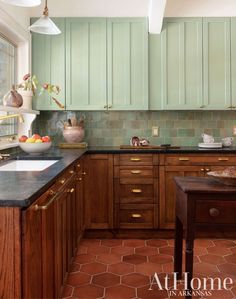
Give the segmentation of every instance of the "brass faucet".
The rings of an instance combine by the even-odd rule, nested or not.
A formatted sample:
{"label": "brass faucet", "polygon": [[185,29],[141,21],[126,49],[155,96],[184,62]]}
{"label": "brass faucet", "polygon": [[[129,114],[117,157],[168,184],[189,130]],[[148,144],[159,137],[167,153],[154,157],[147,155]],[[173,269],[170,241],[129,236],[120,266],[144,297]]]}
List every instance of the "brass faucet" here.
{"label": "brass faucet", "polygon": [[24,123],[24,119],[22,115],[20,114],[9,114],[11,115],[1,116],[0,115],[0,120],[3,120],[13,118],[18,118],[20,123]]}

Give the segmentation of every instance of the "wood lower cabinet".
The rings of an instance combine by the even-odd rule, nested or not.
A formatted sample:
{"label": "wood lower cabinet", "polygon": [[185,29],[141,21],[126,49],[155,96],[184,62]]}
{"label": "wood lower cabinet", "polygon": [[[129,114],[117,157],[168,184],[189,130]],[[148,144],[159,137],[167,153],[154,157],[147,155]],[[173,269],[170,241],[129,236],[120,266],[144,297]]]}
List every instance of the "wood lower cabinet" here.
{"label": "wood lower cabinet", "polygon": [[77,241],[80,237],[82,233],[82,222],[79,218],[82,213],[81,209],[82,193],[77,193],[79,181],[82,186],[82,181],[79,174],[75,169],[79,162],[63,174],[51,188],[44,194],[31,206],[22,212],[22,228],[23,232],[22,237],[23,296],[26,299],[35,299],[41,298],[45,299],[54,298],[60,298],[65,276],[68,271],[77,246]]}
{"label": "wood lower cabinet", "polygon": [[85,225],[87,229],[113,229],[113,155],[109,154],[90,154],[85,157],[84,164],[84,193]]}
{"label": "wood lower cabinet", "polygon": [[190,154],[184,155],[179,154],[171,155],[162,155],[161,160],[161,164],[163,164],[159,167],[160,191],[160,216],[159,225],[161,229],[172,229],[176,226],[174,225],[175,219],[175,205],[176,191],[175,184],[173,178],[179,176],[206,176],[209,171],[221,170],[227,167],[227,166],[234,165],[236,160],[236,157],[232,155],[203,155],[199,154],[195,155]]}
{"label": "wood lower cabinet", "polygon": [[114,156],[114,187],[115,209],[115,224],[116,228],[125,229],[150,229],[158,227],[158,155],[152,154],[138,154],[122,154]]}

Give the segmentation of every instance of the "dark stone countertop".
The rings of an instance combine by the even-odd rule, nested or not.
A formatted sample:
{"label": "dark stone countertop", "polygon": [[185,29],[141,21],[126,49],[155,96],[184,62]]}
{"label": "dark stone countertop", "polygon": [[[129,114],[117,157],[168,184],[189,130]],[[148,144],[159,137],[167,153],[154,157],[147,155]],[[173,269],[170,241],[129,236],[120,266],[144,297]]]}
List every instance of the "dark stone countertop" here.
{"label": "dark stone countertop", "polygon": [[103,153],[117,154],[124,153],[132,153],[136,152],[143,153],[169,153],[167,154],[176,153],[201,153],[208,154],[217,153],[215,154],[222,153],[226,153],[231,154],[229,153],[235,154],[236,152],[236,146],[219,148],[217,149],[207,149],[196,147],[187,146],[178,148],[179,149],[167,149],[169,148],[163,149],[146,149],[145,147],[142,149],[120,149],[120,147],[106,146],[98,146],[94,147],[89,147],[87,150],[88,153],[98,153],[96,154]]}
{"label": "dark stone countertop", "polygon": [[[112,154],[131,153],[174,153],[191,153],[195,154],[202,153],[208,153],[210,154],[215,153],[236,154],[236,147],[217,149],[200,149],[197,147],[182,147],[179,149],[134,149],[120,149],[119,147],[105,146],[99,146],[95,147],[90,147],[87,149],[65,149],[61,150],[55,147],[41,157],[53,158],[60,157],[62,158],[56,163],[43,171],[35,172],[28,171],[20,172],[0,172],[0,206],[25,208],[32,204],[36,199],[46,191],[61,174],[64,170],[68,167],[85,153],[102,154],[108,153]],[[29,158],[29,155],[23,153],[19,150],[11,149],[0,152],[12,152],[12,158],[19,156],[20,157],[25,157]]]}
{"label": "dark stone countertop", "polygon": [[[0,171],[0,206],[11,207],[18,207],[25,208],[29,206],[41,195],[47,190],[60,175],[63,171],[84,154],[87,150],[72,150],[74,149],[66,150],[60,150],[57,148],[53,148],[46,154],[41,155],[42,159],[46,157],[47,158],[52,159],[56,157],[61,157],[57,162],[43,171],[24,171],[20,172],[8,171]],[[27,154],[20,152],[13,152],[13,159],[17,157],[21,159],[24,157],[29,158]],[[29,157],[33,159],[33,156]]]}

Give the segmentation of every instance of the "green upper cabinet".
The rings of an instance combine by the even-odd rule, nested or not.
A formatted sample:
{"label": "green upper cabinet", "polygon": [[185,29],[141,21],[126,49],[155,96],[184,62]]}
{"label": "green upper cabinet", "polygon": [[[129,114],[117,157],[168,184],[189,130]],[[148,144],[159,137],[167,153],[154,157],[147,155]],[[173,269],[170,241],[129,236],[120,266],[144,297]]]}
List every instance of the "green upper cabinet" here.
{"label": "green upper cabinet", "polygon": [[[151,109],[156,110],[160,109],[171,110],[198,109],[202,104],[202,22],[202,18],[166,18],[164,22],[163,29],[160,37],[152,37],[150,41],[150,46],[155,48],[160,53],[154,54],[152,48],[150,51],[151,59],[155,58],[154,61],[149,63],[159,64],[159,69],[157,69],[155,74],[154,66],[150,66],[151,75],[150,84],[150,89],[155,89],[149,93],[151,93]],[[158,91],[156,86],[159,82],[155,82],[155,79],[162,81]]]}
{"label": "green upper cabinet", "polygon": [[236,18],[234,17],[232,18],[231,19],[231,102],[232,108],[236,109]]}
{"label": "green upper cabinet", "polygon": [[231,75],[230,71],[231,65],[231,52],[230,47],[231,43],[230,28],[230,18],[203,18],[203,67],[204,91],[204,105],[206,109],[216,110],[219,109],[225,109],[231,106]]}
{"label": "green upper cabinet", "polygon": [[107,54],[106,45],[107,41],[106,20],[105,18],[66,18],[66,30],[67,34],[66,39],[66,82],[67,86],[66,97],[66,110],[103,110],[107,102]]}
{"label": "green upper cabinet", "polygon": [[108,20],[108,37],[107,35],[108,44],[108,109],[117,110],[148,110],[148,23],[146,18],[112,18]]}
{"label": "green upper cabinet", "polygon": [[[57,99],[63,104],[65,105],[65,18],[55,18],[53,20],[63,33],[55,36],[50,36],[34,33],[32,35],[32,73],[35,74],[38,79],[40,84],[49,83],[59,85],[61,90],[60,94],[54,97]],[[41,96],[35,96],[33,105],[35,110],[61,110],[45,91]],[[33,22],[37,19],[33,19],[31,21]]]}

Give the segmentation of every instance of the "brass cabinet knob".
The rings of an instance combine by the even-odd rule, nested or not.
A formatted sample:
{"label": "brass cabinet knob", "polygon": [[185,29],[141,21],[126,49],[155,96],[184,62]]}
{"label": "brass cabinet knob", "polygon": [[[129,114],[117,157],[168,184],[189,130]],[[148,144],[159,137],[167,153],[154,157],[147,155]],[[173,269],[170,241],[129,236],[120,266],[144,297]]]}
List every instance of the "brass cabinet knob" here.
{"label": "brass cabinet knob", "polygon": [[77,164],[77,167],[80,168],[82,166],[79,164]]}
{"label": "brass cabinet knob", "polygon": [[62,184],[64,184],[66,180],[65,179],[61,179],[59,182]]}
{"label": "brass cabinet knob", "polygon": [[82,175],[86,175],[86,172],[82,172]]}
{"label": "brass cabinet knob", "polygon": [[140,218],[143,216],[140,214],[132,214],[131,217],[135,219]]}
{"label": "brass cabinet knob", "polygon": [[205,172],[205,169],[203,168],[199,169],[203,172]]}
{"label": "brass cabinet knob", "polygon": [[131,192],[137,194],[142,193],[142,190],[140,189],[132,189]]}
{"label": "brass cabinet knob", "polygon": [[216,208],[211,208],[209,211],[209,215],[212,217],[218,217],[220,215],[220,211]]}
{"label": "brass cabinet knob", "polygon": [[212,170],[209,168],[204,169],[207,171],[205,172],[210,172]]}
{"label": "brass cabinet knob", "polygon": [[72,188],[68,190],[67,193],[74,193],[76,191],[74,190],[76,189]]}
{"label": "brass cabinet knob", "polygon": [[74,174],[74,171],[72,170],[68,172],[71,174]]}

